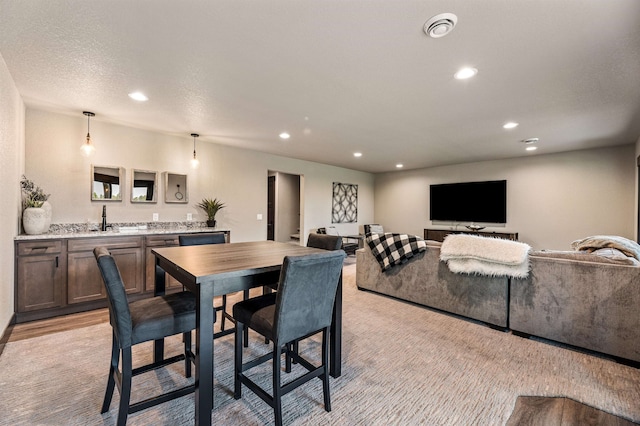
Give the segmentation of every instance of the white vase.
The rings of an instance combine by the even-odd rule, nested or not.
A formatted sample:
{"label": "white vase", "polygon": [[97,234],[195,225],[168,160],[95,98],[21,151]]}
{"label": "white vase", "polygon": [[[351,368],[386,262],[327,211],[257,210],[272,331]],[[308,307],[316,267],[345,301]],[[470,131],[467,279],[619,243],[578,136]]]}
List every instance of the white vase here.
{"label": "white vase", "polygon": [[51,204],[47,201],[44,201],[41,207],[41,208],[45,210],[46,216],[46,221],[44,227],[44,233],[45,233],[49,232],[50,224],[51,226],[52,216],[52,208]]}
{"label": "white vase", "polygon": [[24,210],[23,215],[23,226],[26,233],[30,235],[41,234],[46,231],[45,227],[47,219],[47,213],[45,209],[33,207],[29,207]]}

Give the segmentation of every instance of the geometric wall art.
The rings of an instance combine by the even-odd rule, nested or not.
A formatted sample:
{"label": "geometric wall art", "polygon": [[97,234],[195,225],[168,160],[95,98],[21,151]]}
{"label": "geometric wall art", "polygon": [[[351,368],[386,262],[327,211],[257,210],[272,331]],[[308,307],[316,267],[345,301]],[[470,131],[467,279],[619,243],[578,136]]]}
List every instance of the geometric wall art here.
{"label": "geometric wall art", "polygon": [[358,185],[352,184],[348,184],[333,182],[333,189],[332,218],[332,223],[353,223],[357,222],[357,209]]}

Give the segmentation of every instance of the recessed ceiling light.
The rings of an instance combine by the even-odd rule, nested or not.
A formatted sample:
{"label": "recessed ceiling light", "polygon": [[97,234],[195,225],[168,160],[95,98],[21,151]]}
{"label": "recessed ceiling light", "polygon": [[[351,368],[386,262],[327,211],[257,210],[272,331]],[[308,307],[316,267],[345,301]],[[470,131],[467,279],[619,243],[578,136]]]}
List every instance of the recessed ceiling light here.
{"label": "recessed ceiling light", "polygon": [[466,79],[470,78],[474,76],[478,73],[478,70],[475,68],[466,67],[468,68],[463,68],[458,71],[453,76],[457,79]]}
{"label": "recessed ceiling light", "polygon": [[148,97],[142,93],[140,92],[133,92],[128,94],[128,96],[132,99],[143,102],[144,101],[148,101]]}
{"label": "recessed ceiling light", "polygon": [[396,168],[403,168],[403,164],[402,163],[398,163],[397,165],[396,163]]}
{"label": "recessed ceiling light", "polygon": [[529,146],[525,148],[527,151],[534,151],[538,148],[535,146]]}
{"label": "recessed ceiling light", "polygon": [[443,13],[432,17],[425,23],[423,27],[423,31],[430,37],[435,38],[439,38],[443,37],[451,32],[454,28],[457,22],[457,16],[453,14],[449,13]]}
{"label": "recessed ceiling light", "polygon": [[518,126],[519,124],[520,123],[512,122],[508,122],[503,125],[504,130],[505,129],[512,129]]}
{"label": "recessed ceiling light", "polygon": [[286,132],[281,132],[279,136],[280,138],[285,140],[290,138],[290,134]]}
{"label": "recessed ceiling light", "polygon": [[355,157],[362,157],[363,154],[360,152],[354,152],[353,155]]}

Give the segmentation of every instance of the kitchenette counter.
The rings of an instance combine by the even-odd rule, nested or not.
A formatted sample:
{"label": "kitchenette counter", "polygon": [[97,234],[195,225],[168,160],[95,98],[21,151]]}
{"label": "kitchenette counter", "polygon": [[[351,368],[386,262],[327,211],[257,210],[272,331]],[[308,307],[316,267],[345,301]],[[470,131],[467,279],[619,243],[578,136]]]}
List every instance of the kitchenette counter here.
{"label": "kitchenette counter", "polygon": [[[178,246],[180,234],[223,232],[228,243],[231,238],[229,230],[203,226],[199,223],[162,223],[156,222],[151,224],[113,223],[108,231],[93,231],[93,224],[75,224],[51,225],[49,233],[34,235],[19,235],[15,237],[15,308],[15,321],[19,323],[105,307],[106,303],[105,289],[93,252],[96,247],[106,247],[114,258],[122,275],[128,299],[135,300],[153,296],[157,270],[153,249]],[[182,291],[182,285],[168,276],[166,291]]]}
{"label": "kitchenette counter", "polygon": [[153,235],[212,232],[223,232],[230,235],[230,229],[213,228],[207,227],[204,222],[163,222],[150,224],[146,223],[138,224],[131,223],[110,225],[108,231],[100,231],[97,225],[77,224],[52,224],[49,233],[31,235],[25,234],[21,234],[13,238],[17,241],[84,238],[109,237],[136,235],[144,236]]}

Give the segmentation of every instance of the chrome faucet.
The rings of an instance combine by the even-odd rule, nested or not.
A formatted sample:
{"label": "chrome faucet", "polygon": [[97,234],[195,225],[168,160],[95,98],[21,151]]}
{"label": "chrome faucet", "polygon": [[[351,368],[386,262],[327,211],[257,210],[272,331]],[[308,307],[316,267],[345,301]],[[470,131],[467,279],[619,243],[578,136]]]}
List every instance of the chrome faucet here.
{"label": "chrome faucet", "polygon": [[107,229],[106,209],[106,205],[103,205],[102,216],[102,220],[101,231],[106,231]]}

